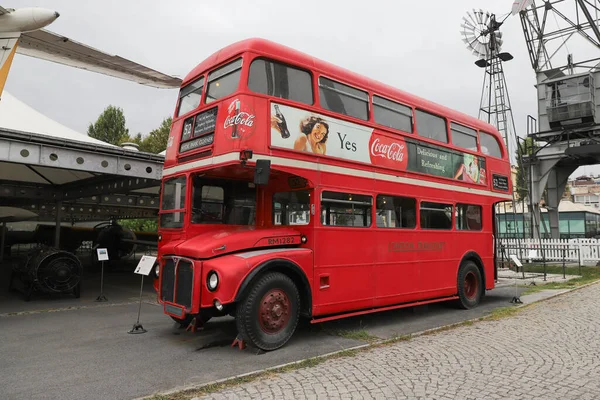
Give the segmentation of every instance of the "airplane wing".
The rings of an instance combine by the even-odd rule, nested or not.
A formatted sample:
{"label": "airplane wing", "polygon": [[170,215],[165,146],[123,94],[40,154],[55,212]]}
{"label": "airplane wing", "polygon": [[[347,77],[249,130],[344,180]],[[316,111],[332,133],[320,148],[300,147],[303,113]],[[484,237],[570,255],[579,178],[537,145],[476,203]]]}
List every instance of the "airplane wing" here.
{"label": "airplane wing", "polygon": [[0,6],[0,15],[7,14],[9,13],[9,10],[5,9],[4,7]]}
{"label": "airplane wing", "polygon": [[[179,88],[182,82],[180,78],[170,76],[118,56],[108,54],[44,29],[22,33],[17,49],[17,53],[103,74],[136,82],[145,85],[160,88]],[[0,9],[0,14],[4,9]]]}

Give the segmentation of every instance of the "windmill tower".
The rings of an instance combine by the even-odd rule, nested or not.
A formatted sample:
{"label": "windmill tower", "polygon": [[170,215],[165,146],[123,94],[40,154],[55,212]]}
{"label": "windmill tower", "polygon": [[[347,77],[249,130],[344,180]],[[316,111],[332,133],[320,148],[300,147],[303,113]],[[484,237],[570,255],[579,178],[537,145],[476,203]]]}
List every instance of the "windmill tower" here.
{"label": "windmill tower", "polygon": [[510,53],[502,52],[502,33],[499,29],[503,22],[497,21],[496,16],[480,9],[468,12],[461,25],[463,40],[469,51],[479,59],[474,63],[485,70],[480,103],[479,118],[495,126],[502,135],[510,155],[511,165],[515,162],[516,147],[518,143],[509,95],[503,68],[503,63],[511,60],[513,57]]}
{"label": "windmill tower", "polygon": [[[485,69],[478,117],[496,127],[502,136],[507,147],[510,161],[512,167],[516,165],[518,161],[516,156],[518,143],[508,89],[504,73],[503,63],[514,59],[510,53],[502,52],[502,33],[500,29],[504,21],[498,21],[493,13],[473,9],[472,13],[468,12],[461,25],[462,39],[469,51],[478,58],[475,64],[479,67]],[[523,219],[523,227],[519,228],[520,221],[517,221],[515,191],[513,190],[512,201],[500,203],[496,206],[496,212],[504,214],[505,232],[508,237],[520,238],[525,231],[525,223]],[[506,210],[512,205],[512,211]]]}

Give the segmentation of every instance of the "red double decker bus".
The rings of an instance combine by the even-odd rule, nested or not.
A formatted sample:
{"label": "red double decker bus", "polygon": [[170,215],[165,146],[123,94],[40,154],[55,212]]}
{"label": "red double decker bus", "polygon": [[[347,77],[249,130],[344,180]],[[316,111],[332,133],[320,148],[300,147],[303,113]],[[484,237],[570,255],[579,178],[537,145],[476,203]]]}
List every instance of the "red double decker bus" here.
{"label": "red double decker bus", "polygon": [[161,194],[159,254],[155,285],[164,312],[183,324],[200,324],[215,316],[234,315],[241,340],[264,351],[282,347],[295,332],[300,316],[318,322],[354,315],[449,300],[467,309],[477,306],[486,290],[493,289],[496,276],[494,249],[494,204],[511,199],[510,166],[506,148],[499,133],[491,125],[269,41],[254,38],[225,47],[198,65],[183,81],[168,143]]}

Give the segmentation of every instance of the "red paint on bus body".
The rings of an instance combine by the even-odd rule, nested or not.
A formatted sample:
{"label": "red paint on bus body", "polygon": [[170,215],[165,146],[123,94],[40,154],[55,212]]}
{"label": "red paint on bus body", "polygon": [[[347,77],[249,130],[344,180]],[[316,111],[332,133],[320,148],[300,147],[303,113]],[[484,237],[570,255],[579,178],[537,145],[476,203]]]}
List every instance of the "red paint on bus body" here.
{"label": "red paint on bus body", "polygon": [[[232,312],[244,286],[256,283],[254,271],[274,261],[295,266],[295,282],[311,306],[303,311],[314,319],[327,320],[336,314],[350,315],[456,298],[458,270],[464,257],[477,256],[481,262],[485,289],[493,289],[495,276],[492,209],[495,203],[509,199],[512,192],[511,172],[506,149],[497,130],[482,121],[274,43],[259,39],[250,39],[229,46],[212,55],[192,70],[184,80],[183,87],[203,76],[205,84],[201,105],[180,116],[175,112],[167,149],[163,182],[182,176],[184,204],[180,205],[182,223],[176,228],[160,227],[159,258],[164,269],[166,257],[184,257],[193,263],[192,303],[184,308],[186,314],[196,314],[206,309],[214,309],[216,301]],[[502,158],[491,157],[478,150],[469,150],[412,133],[391,129],[376,123],[371,111],[367,121],[335,113],[321,106],[318,83],[320,75],[368,92],[402,104],[417,109],[444,117],[449,138],[451,122],[491,135],[500,146]],[[210,208],[199,211],[191,207],[201,194],[201,188],[193,189],[194,176],[201,174],[203,179],[252,182],[256,159],[271,160],[271,175],[268,185],[256,188],[254,226],[194,223],[192,213],[213,212]],[[309,71],[312,77],[314,103],[309,105],[252,92],[248,87],[249,67],[255,58],[269,59]],[[321,200],[325,191],[370,196],[372,201],[369,227],[325,226],[320,219],[326,218]],[[305,224],[286,226],[276,224],[273,194],[304,189],[310,193],[310,220]],[[414,219],[406,229],[382,228],[377,226],[377,195],[416,198]],[[206,87],[209,73],[239,58],[243,59],[239,84],[233,92],[206,105]],[[420,228],[422,201],[452,205],[451,230],[430,230]],[[306,131],[306,141],[301,134],[291,137],[272,118],[275,103],[286,116],[288,130],[296,131],[312,120],[321,124]],[[467,225],[481,230],[458,230],[456,223],[459,204],[481,206],[482,212],[478,214],[467,208]],[[457,162],[446,159],[464,155],[460,170],[433,174]],[[214,271],[220,284],[214,292],[208,289],[209,274]],[[175,305],[174,301],[165,301],[161,293],[162,275],[154,284],[161,303]],[[165,191],[163,187],[160,216],[167,216],[174,211],[164,207]],[[214,130],[207,134],[202,125],[212,126],[210,111],[215,108]],[[311,142],[310,134],[321,141],[325,132],[328,136],[326,144]],[[191,135],[181,140],[186,123]],[[202,133],[194,138],[194,128]]]}

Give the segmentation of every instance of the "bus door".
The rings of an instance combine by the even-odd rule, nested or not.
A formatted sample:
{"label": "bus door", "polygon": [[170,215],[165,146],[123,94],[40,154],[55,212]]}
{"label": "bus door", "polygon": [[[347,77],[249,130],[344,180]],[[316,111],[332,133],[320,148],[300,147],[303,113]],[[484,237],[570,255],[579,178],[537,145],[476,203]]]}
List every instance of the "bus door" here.
{"label": "bus door", "polygon": [[315,226],[314,252],[315,264],[313,285],[314,311],[316,315],[334,313],[372,307],[374,295],[374,278],[373,267],[375,256],[374,232],[370,228],[372,224],[372,195],[325,190],[316,192],[320,201],[318,211],[320,220]]}
{"label": "bus door", "polygon": [[375,234],[376,260],[374,268],[376,292],[375,306],[382,306],[413,301],[418,298],[418,293],[421,289],[417,248],[416,221],[416,202],[414,198],[384,195],[378,195],[376,199],[375,222]]}
{"label": "bus door", "polygon": [[453,215],[454,205],[449,201],[422,200],[419,205],[419,224],[420,230],[416,249],[419,260],[422,297],[427,298],[448,295],[456,291],[456,280],[458,268],[457,247],[465,247],[457,242],[459,238],[453,230]]}

